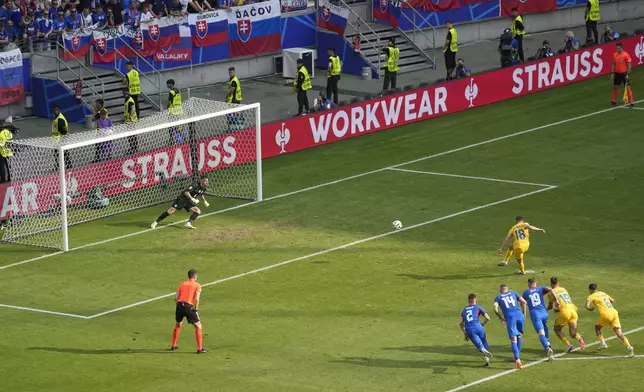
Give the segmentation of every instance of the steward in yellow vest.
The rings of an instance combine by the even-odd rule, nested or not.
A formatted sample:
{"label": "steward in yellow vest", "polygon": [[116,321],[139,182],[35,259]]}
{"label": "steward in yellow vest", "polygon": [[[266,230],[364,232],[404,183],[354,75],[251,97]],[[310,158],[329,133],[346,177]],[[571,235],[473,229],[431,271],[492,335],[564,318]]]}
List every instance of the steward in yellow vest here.
{"label": "steward in yellow vest", "polygon": [[297,93],[298,109],[298,115],[303,115],[308,113],[310,109],[307,95],[307,91],[311,89],[312,85],[309,74],[307,69],[304,65],[302,59],[297,59],[297,66],[298,68],[296,77],[294,83],[293,90]]}
{"label": "steward in yellow vest", "polygon": [[166,85],[169,91],[168,101],[167,106],[170,114],[175,115],[182,115],[183,113],[182,100],[181,93],[179,89],[175,87],[175,82],[172,78],[166,81]]}
{"label": "steward in yellow vest", "polygon": [[8,158],[13,156],[13,152],[10,147],[7,146],[7,142],[13,139],[18,133],[19,129],[12,125],[12,118],[11,116],[6,119],[4,123],[0,128],[0,183],[7,183],[11,181],[8,162]]}
{"label": "steward in yellow vest", "polygon": [[125,78],[126,87],[129,94],[134,101],[136,110],[137,118],[140,114],[138,98],[141,93],[141,87],[139,75],[139,72],[135,70],[132,61],[127,61],[126,66],[128,71]]}
{"label": "steward in yellow vest", "polygon": [[446,80],[452,80],[454,77],[454,71],[456,67],[456,54],[458,51],[458,35],[456,29],[454,29],[452,22],[448,21],[446,25],[448,30],[445,41],[443,49],[447,74]]}
{"label": "steward in yellow vest", "polygon": [[[597,24],[600,19],[600,7],[599,0],[588,0],[586,8],[585,16],[587,35],[586,41],[589,45],[591,42],[598,45],[599,39],[598,35]],[[593,38],[590,38],[592,34]]]}
{"label": "steward in yellow vest", "polygon": [[326,90],[326,97],[331,100],[337,105],[339,100],[338,83],[341,78],[341,73],[342,63],[340,57],[335,54],[335,48],[328,48],[327,52],[329,60],[327,74],[328,74]]}
{"label": "steward in yellow vest", "polygon": [[124,105],[124,123],[134,122],[138,120],[138,117],[136,111],[134,99],[132,97],[128,92],[125,92],[124,97],[125,100]]}
{"label": "steward in yellow vest", "polygon": [[512,11],[512,15],[513,21],[511,27],[512,34],[513,38],[517,40],[518,46],[518,57],[521,63],[525,61],[523,46],[523,38],[525,34],[525,28],[522,17],[518,13],[518,9],[513,7]]}
{"label": "steward in yellow vest", "polygon": [[242,100],[242,92],[241,85],[239,80],[236,76],[234,67],[230,67],[228,70],[229,76],[227,99],[227,103],[240,104]]}
{"label": "steward in yellow vest", "polygon": [[386,46],[383,50],[386,56],[385,74],[384,78],[383,87],[383,91],[389,89],[391,83],[391,89],[395,89],[397,80],[397,72],[399,69],[398,63],[398,59],[400,54],[400,49],[395,46],[395,38],[391,37]]}
{"label": "steward in yellow vest", "polygon": [[[65,136],[69,134],[69,125],[66,119],[60,110],[59,106],[55,105],[53,109],[54,118],[52,124],[52,138],[55,143],[59,143],[61,140],[61,136]],[[69,154],[69,150],[64,150],[64,160],[65,168],[68,169],[72,168],[71,161]],[[54,170],[58,172],[59,166],[58,167],[59,158],[59,151],[56,149],[53,150],[54,162]]]}

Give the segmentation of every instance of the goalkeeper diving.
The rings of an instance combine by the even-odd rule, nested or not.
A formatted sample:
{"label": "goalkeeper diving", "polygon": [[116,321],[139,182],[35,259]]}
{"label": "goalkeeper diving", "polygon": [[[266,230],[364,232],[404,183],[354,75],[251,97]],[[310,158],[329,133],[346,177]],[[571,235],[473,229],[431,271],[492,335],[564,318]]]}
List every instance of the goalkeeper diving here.
{"label": "goalkeeper diving", "polygon": [[192,223],[197,219],[201,212],[197,205],[199,202],[198,197],[201,197],[206,207],[210,207],[205,197],[205,193],[208,185],[208,176],[202,175],[198,183],[192,185],[186,189],[179,195],[170,208],[159,216],[151,225],[152,229],[156,228],[157,224],[170,215],[174,214],[178,210],[184,209],[188,212],[193,212],[184,227],[190,229],[195,229]]}

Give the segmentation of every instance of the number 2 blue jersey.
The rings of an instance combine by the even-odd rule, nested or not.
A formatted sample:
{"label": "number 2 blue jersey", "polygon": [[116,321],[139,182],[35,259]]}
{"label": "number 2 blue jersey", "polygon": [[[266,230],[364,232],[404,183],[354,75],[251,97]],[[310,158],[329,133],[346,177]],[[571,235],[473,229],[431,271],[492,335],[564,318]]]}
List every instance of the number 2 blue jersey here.
{"label": "number 2 blue jersey", "polygon": [[481,322],[480,324],[479,316],[487,314],[486,312],[481,306],[477,305],[470,305],[465,307],[461,313],[461,317],[462,317],[465,324],[465,329],[467,330],[482,327]]}
{"label": "number 2 blue jersey", "polygon": [[514,292],[510,292],[501,294],[495,298],[495,302],[499,304],[505,319],[515,318],[523,315],[522,309],[519,304],[519,295]]}
{"label": "number 2 blue jersey", "polygon": [[546,288],[542,286],[543,287],[530,288],[525,291],[522,296],[526,300],[528,308],[531,314],[534,313],[548,313],[545,305],[544,294]]}

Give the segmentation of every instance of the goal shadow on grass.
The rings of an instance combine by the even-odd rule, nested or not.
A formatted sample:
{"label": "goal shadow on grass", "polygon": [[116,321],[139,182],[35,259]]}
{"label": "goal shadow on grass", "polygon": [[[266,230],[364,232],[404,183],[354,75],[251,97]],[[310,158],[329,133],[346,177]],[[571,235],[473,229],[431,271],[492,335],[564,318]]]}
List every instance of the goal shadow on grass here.
{"label": "goal shadow on grass", "polygon": [[[416,346],[394,347],[389,347],[383,348],[383,350],[392,351],[399,351],[417,353],[429,353],[445,355],[462,355],[469,356],[478,355],[478,353],[474,347],[468,341],[467,345],[451,346]],[[503,358],[506,354],[511,355],[509,343],[508,345],[491,345],[490,350],[496,357]],[[535,348],[524,348],[520,352],[537,355],[544,355],[544,350]]]}
{"label": "goal shadow on grass", "polygon": [[442,373],[446,372],[448,367],[464,367],[479,368],[483,365],[482,361],[466,361],[444,360],[404,360],[383,358],[363,357],[344,357],[346,358],[329,361],[332,363],[345,364],[369,367],[392,368],[409,368],[432,369],[434,373]]}
{"label": "goal shadow on grass", "polygon": [[516,273],[506,273],[504,274],[495,274],[469,275],[464,274],[452,275],[430,275],[408,274],[397,274],[396,276],[409,278],[416,280],[466,280],[477,279],[498,278],[503,277],[516,276]]}

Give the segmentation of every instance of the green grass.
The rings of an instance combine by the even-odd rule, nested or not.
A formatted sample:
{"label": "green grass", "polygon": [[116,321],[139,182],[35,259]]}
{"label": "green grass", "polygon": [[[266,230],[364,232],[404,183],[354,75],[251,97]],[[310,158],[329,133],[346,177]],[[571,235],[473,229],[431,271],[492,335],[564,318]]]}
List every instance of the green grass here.
{"label": "green grass", "polygon": [[[184,325],[177,352],[169,352],[174,306],[169,297],[91,319],[80,319],[0,307],[0,374],[6,391],[300,391],[444,391],[514,368],[504,326],[494,321],[486,328],[495,358],[490,368],[481,368],[482,358],[460,332],[457,318],[471,291],[489,311],[500,282],[523,292],[526,278],[513,275],[514,268],[498,268],[495,249],[518,213],[547,230],[547,235],[534,234],[526,262],[542,282],[557,274],[577,305],[583,305],[589,281],[595,281],[615,298],[625,331],[644,325],[639,284],[644,277],[640,259],[644,251],[644,233],[642,229],[644,180],[642,111],[619,109],[404,166],[408,169],[557,185],[557,188],[353,245],[203,288],[201,309],[208,355],[195,355],[192,327]],[[387,170],[197,220],[198,231],[187,231],[177,225],[0,270],[0,303],[89,316],[173,292],[189,268],[198,268],[200,281],[206,283],[388,233],[392,220],[399,219],[408,227],[535,191],[540,187]],[[604,109],[609,85],[603,78],[264,161],[265,196],[275,196]],[[642,359],[610,359],[602,361],[562,361],[540,364],[473,387],[474,391],[554,390],[586,391],[601,383],[609,390],[637,391]],[[157,206],[73,227],[69,232],[73,247],[142,231],[166,206]],[[0,265],[8,265],[48,253],[36,248],[2,244]],[[542,358],[541,346],[528,322],[522,356],[525,364]],[[595,353],[596,346],[568,357],[624,355],[622,344],[613,340],[607,352]],[[580,329],[588,343],[593,342],[594,313],[581,312]],[[239,205],[244,201],[217,200],[207,212]],[[644,345],[644,330],[628,336],[637,350]],[[635,91],[644,79],[644,73],[634,73]],[[553,338],[553,347],[560,353],[564,346]],[[179,213],[167,222],[187,218]]]}

